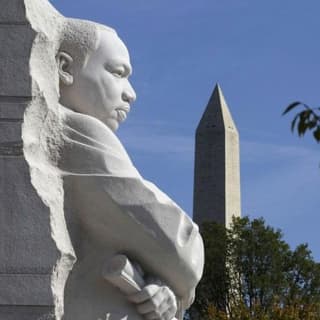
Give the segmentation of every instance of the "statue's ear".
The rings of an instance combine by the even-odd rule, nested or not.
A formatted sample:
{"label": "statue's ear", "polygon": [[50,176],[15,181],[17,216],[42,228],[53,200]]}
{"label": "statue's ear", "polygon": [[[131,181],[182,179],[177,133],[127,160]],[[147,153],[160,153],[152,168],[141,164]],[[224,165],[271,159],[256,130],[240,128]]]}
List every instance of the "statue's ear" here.
{"label": "statue's ear", "polygon": [[61,51],[57,53],[56,59],[58,67],[59,77],[62,83],[66,85],[72,85],[74,80],[73,73],[73,59],[68,53]]}

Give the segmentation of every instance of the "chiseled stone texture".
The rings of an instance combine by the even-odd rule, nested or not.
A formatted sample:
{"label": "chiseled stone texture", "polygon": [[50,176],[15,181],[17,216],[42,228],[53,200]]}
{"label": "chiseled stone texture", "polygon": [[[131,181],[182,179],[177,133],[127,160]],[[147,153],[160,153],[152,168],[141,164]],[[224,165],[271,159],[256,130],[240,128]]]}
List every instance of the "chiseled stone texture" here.
{"label": "chiseled stone texture", "polygon": [[8,96],[12,97],[19,96],[30,96],[31,92],[31,80],[29,70],[29,66],[30,54],[35,33],[30,26],[26,25],[4,24],[0,24],[0,75],[1,73],[0,82],[0,96]]}
{"label": "chiseled stone texture", "polygon": [[50,224],[48,210],[39,198],[31,184],[29,170],[24,159],[21,155],[16,155],[12,156],[0,156],[0,174],[1,178],[0,182],[1,196],[0,200],[1,204],[0,227],[0,274],[50,274],[55,263],[54,245],[50,236]]}
{"label": "chiseled stone texture", "polygon": [[[0,319],[49,319],[53,311],[55,320],[94,320],[107,318],[111,320],[142,320],[143,316],[133,301],[102,277],[102,268],[109,259],[121,252],[143,269],[141,273],[155,277],[152,284],[158,292],[149,296],[149,302],[155,313],[160,311],[155,302],[156,297],[162,297],[167,311],[174,316],[178,304],[180,315],[193,301],[196,286],[202,275],[204,260],[203,243],[198,228],[181,208],[153,184],[143,178],[134,166],[114,131],[125,118],[136,95],[128,80],[131,68],[127,49],[114,31],[102,29],[95,25],[64,18],[45,0],[21,0],[25,8],[17,1],[7,2],[8,17],[0,22],[0,44],[6,48],[0,56],[0,72],[8,72],[0,84],[0,126],[3,134],[0,139],[0,165],[1,189],[0,204],[3,209],[0,218]],[[94,38],[98,41],[90,45],[87,65],[72,64],[85,47],[78,48],[78,44],[88,44]],[[25,11],[26,24],[19,14]],[[14,19],[8,15],[16,10]],[[62,48],[69,43],[68,51]]]}
{"label": "chiseled stone texture", "polygon": [[0,285],[1,289],[0,294],[0,301],[1,305],[11,305],[28,306],[32,305],[43,306],[50,306],[52,302],[50,286],[47,285],[50,283],[50,275],[38,273],[40,274],[15,273],[13,274],[8,273],[6,274],[0,274]]}
{"label": "chiseled stone texture", "polygon": [[27,22],[26,18],[24,2],[21,0],[1,0],[0,5],[0,23],[2,24],[6,23],[15,24],[23,24]]}
{"label": "chiseled stone texture", "polygon": [[32,48],[36,33],[30,25],[26,16],[25,4],[23,0],[0,0],[0,7],[0,148],[0,289],[0,320],[22,320],[49,319],[49,314],[53,312],[53,298],[51,290],[51,275],[58,256],[56,247],[51,237],[49,209],[43,202],[32,185],[29,167],[23,155],[22,128],[24,113],[33,96],[29,62]]}
{"label": "chiseled stone texture", "polygon": [[3,320],[53,320],[55,319],[51,307],[43,306],[0,306],[0,319]]}

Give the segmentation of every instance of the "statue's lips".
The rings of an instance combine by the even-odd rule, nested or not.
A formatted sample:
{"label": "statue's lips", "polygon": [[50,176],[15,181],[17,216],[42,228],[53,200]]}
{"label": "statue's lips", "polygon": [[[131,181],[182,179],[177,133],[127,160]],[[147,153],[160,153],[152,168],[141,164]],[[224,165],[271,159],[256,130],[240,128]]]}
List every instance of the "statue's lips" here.
{"label": "statue's lips", "polygon": [[127,115],[130,111],[130,106],[128,105],[124,105],[126,106],[123,106],[115,108],[115,110],[117,113],[117,119],[119,122],[123,122],[127,117]]}

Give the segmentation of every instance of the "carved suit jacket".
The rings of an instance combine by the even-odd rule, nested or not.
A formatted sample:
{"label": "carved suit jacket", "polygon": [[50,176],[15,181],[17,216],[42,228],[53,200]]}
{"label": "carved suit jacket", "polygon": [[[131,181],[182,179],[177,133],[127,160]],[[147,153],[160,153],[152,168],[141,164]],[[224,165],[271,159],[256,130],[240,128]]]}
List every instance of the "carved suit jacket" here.
{"label": "carved suit jacket", "polygon": [[194,295],[195,288],[201,277],[204,263],[203,243],[197,226],[179,206],[153,184],[142,177],[132,163],[126,151],[117,137],[109,128],[100,121],[90,116],[76,113],[61,106],[63,122],[62,140],[58,165],[67,182],[66,191],[71,202],[73,209],[76,213],[78,223],[84,226],[85,231],[93,237],[98,246],[105,247],[110,254],[125,253],[129,258],[138,262],[146,272],[157,276],[172,288],[177,297],[183,300],[186,308],[190,303]]}

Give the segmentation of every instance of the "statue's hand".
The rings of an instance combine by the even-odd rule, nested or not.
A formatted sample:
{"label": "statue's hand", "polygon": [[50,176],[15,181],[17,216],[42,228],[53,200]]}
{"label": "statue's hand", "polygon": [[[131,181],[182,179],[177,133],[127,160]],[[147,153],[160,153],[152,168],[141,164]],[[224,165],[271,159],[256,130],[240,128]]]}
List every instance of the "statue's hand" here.
{"label": "statue's hand", "polygon": [[152,283],[146,286],[139,292],[128,297],[129,300],[135,304],[136,304],[138,312],[147,320],[170,320],[174,318],[177,311],[177,303],[175,295],[169,287],[158,283],[160,282],[156,281],[157,283]]}

